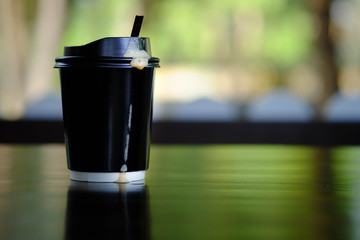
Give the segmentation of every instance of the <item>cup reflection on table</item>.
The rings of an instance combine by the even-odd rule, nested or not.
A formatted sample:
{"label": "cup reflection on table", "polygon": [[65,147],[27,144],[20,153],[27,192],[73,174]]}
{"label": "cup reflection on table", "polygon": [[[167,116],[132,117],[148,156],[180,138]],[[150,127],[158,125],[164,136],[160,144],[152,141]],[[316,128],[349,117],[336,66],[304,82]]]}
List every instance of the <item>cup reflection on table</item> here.
{"label": "cup reflection on table", "polygon": [[125,184],[111,183],[91,183],[71,181],[71,184],[68,193],[66,219],[65,239],[145,239],[150,239],[150,222],[149,199],[147,188],[144,182],[138,182]]}

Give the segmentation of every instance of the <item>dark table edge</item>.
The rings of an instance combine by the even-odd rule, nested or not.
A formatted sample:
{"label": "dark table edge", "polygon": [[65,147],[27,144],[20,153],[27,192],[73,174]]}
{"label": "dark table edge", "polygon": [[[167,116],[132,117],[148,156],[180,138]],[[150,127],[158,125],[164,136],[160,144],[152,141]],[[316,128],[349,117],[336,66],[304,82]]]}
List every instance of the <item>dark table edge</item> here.
{"label": "dark table edge", "polygon": [[[154,122],[152,129],[152,143],[157,144],[285,144],[308,145],[360,145],[360,123],[260,123],[238,122]],[[19,121],[0,121],[0,143],[21,144],[60,143],[64,143],[64,130],[62,121],[49,121],[43,120],[35,121],[21,120]]]}

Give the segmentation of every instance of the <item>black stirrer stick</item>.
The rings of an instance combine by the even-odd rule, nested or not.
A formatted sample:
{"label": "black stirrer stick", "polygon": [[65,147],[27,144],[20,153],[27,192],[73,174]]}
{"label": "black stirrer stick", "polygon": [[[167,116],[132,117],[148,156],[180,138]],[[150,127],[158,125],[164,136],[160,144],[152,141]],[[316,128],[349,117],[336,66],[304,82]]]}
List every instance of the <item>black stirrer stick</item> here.
{"label": "black stirrer stick", "polygon": [[142,16],[136,15],[133,26],[131,34],[131,37],[138,37],[140,33],[141,28],[144,16]]}

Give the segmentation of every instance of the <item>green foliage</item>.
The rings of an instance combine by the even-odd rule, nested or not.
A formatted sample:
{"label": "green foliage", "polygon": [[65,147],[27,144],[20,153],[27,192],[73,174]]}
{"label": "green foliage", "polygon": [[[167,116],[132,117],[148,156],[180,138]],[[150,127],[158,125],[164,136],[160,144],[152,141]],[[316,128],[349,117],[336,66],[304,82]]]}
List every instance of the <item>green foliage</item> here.
{"label": "green foliage", "polygon": [[153,54],[164,62],[170,62],[187,63],[194,62],[198,63],[227,62],[269,61],[277,67],[284,68],[305,60],[311,54],[313,47],[313,35],[314,31],[311,17],[302,0],[276,0],[272,1],[264,0],[165,0],[128,1],[122,0],[103,0],[93,1],[77,0],[72,3],[70,11],[63,45],[73,45],[86,43],[107,36],[125,36],[130,33],[133,18],[138,9],[145,8],[145,19],[141,35],[151,38]]}
{"label": "green foliage", "polygon": [[132,1],[120,0],[78,0],[71,3],[69,9],[65,32],[63,39],[63,45],[81,45],[104,37],[115,36],[124,36],[130,34],[132,24],[136,10],[137,0]]}
{"label": "green foliage", "polygon": [[[147,33],[151,33],[152,41],[156,43],[152,48],[164,61],[187,62],[210,62],[236,59],[244,61],[248,60],[257,61],[270,61],[278,67],[286,67],[304,60],[309,56],[313,47],[313,26],[311,17],[302,1],[276,0],[272,1],[260,0],[251,1],[243,0],[182,1],[162,0],[150,6],[150,13],[156,12],[149,21]],[[251,14],[256,14],[260,17],[262,22],[261,26],[253,24]],[[249,36],[237,36],[236,31],[241,31],[245,28],[250,28],[246,32]],[[251,33],[258,30],[257,34]]]}
{"label": "green foliage", "polygon": [[263,58],[272,61],[280,66],[286,66],[295,64],[311,54],[313,33],[310,16],[306,12],[295,9],[290,9],[284,14],[269,20],[266,25],[264,33],[263,48]]}

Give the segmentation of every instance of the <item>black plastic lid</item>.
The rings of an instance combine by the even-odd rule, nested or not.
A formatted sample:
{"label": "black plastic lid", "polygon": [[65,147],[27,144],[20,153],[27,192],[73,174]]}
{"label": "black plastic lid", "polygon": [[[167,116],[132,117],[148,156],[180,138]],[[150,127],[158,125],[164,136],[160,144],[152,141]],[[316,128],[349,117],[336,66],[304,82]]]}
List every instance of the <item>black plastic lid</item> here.
{"label": "black plastic lid", "polygon": [[[64,49],[64,56],[56,58],[56,63],[55,68],[74,67],[103,67],[118,68],[116,67],[125,68],[131,68],[130,62],[134,59],[130,57],[123,57],[129,45],[131,39],[138,39],[139,47],[140,50],[145,50],[151,57],[150,42],[149,38],[118,37],[110,37],[97,40],[82,46],[66,46]],[[150,57],[147,67],[159,67],[159,58]]]}

